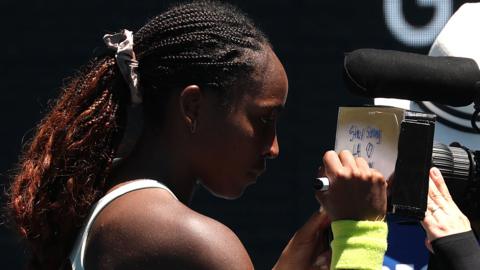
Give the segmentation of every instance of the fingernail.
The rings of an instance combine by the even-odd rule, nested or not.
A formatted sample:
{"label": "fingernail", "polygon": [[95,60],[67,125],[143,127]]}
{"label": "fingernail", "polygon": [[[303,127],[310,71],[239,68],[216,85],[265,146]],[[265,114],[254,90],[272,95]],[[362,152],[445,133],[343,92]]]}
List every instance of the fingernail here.
{"label": "fingernail", "polygon": [[327,258],[324,258],[326,257],[319,255],[321,256],[318,256],[313,265],[316,266],[322,266],[326,264],[327,260]]}
{"label": "fingernail", "polygon": [[438,168],[434,167],[432,167],[431,170],[431,172],[434,177],[438,177],[440,176],[440,172]]}

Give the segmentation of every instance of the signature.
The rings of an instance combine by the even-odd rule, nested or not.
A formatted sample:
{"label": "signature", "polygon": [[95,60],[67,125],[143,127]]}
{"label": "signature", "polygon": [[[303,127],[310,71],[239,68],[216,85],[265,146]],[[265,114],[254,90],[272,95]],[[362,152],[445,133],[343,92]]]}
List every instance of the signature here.
{"label": "signature", "polygon": [[366,139],[370,140],[374,140],[376,144],[381,144],[382,136],[382,131],[378,128],[368,126],[366,127],[361,128],[355,125],[351,125],[349,129],[349,137],[350,142],[355,141],[363,141]]}

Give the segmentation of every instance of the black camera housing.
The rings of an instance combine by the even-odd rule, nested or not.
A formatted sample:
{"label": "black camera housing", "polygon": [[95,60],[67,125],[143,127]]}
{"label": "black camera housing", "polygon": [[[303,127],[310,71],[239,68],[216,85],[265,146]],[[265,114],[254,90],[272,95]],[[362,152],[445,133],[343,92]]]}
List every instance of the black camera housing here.
{"label": "black camera housing", "polygon": [[394,173],[389,182],[388,211],[402,219],[424,220],[427,204],[429,176],[429,170],[432,165],[432,155],[433,141],[435,126],[435,115],[410,111],[405,111],[405,117],[401,124],[398,148],[398,154]]}

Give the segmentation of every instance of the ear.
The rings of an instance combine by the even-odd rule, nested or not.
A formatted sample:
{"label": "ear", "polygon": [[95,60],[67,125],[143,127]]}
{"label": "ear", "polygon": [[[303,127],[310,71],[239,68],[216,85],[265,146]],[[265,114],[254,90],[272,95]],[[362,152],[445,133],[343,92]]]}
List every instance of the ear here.
{"label": "ear", "polygon": [[199,86],[195,85],[190,85],[181,90],[179,101],[183,120],[184,119],[185,123],[190,130],[194,131],[196,127],[196,122],[198,119],[199,114],[201,105],[204,98],[203,94]]}

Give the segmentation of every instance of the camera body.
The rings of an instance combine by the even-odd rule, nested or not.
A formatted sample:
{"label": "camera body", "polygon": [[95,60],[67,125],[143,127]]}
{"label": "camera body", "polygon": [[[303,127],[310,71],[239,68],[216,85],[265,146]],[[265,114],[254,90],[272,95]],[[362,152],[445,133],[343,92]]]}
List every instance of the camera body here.
{"label": "camera body", "polygon": [[388,211],[397,221],[423,220],[427,204],[429,176],[429,169],[433,166],[437,167],[442,173],[453,199],[465,215],[472,220],[480,220],[480,164],[480,151],[471,150],[455,142],[448,145],[434,142],[434,136],[436,116],[432,114],[384,106],[365,106],[361,107],[339,107],[335,147],[335,151],[348,150],[355,156],[366,159],[370,167],[378,170],[388,179]]}
{"label": "camera body", "polygon": [[423,220],[427,205],[428,185],[428,173],[432,163],[432,154],[435,125],[435,115],[411,111],[392,107],[376,106],[367,106],[363,107],[339,107],[335,148],[337,152],[348,149],[355,156],[366,159],[370,167],[379,170],[388,180],[388,212],[403,220]]}

